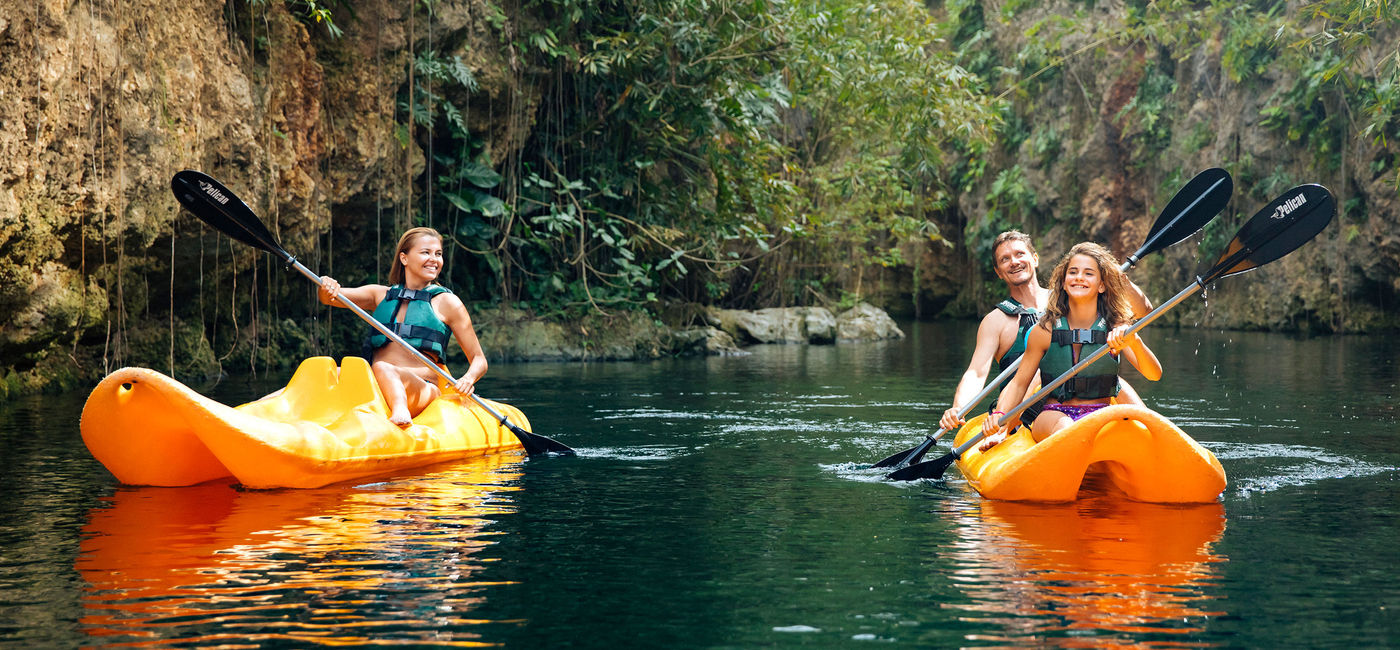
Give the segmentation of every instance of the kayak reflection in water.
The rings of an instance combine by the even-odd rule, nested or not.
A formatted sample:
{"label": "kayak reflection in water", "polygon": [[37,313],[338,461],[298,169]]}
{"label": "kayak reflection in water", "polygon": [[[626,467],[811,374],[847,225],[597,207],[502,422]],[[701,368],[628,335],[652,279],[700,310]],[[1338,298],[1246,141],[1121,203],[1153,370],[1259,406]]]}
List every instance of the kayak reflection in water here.
{"label": "kayak reflection in water", "polygon": [[[454,389],[464,397],[471,394],[475,384],[486,373],[488,365],[464,303],[452,292],[434,281],[442,274],[444,262],[441,234],[430,228],[418,227],[406,231],[399,240],[389,274],[390,286],[372,284],[345,289],[334,279],[322,275],[318,298],[325,305],[344,307],[336,298],[337,292],[366,311],[432,360],[441,364],[448,346],[449,332],[456,338],[469,361],[469,369],[454,382]],[[390,408],[390,422],[404,427],[441,393],[435,372],[424,365],[407,350],[376,331],[366,341],[365,348],[377,382]]]}
{"label": "kayak reflection in water", "polygon": [[[1123,336],[1131,324],[1130,283],[1109,251],[1096,243],[1086,242],[1074,246],[1053,270],[1051,292],[1045,313],[1028,337],[1022,365],[1002,393],[989,421],[1020,403],[1038,370],[1042,378],[1059,378],[1087,354],[1107,344],[1111,352],[1090,365],[1050,394],[1044,409],[1032,422],[1031,433],[1036,441],[1041,441],[1083,416],[1108,404],[1119,392],[1119,356],[1127,359],[1147,380],[1156,381],[1161,377],[1162,368],[1159,361],[1138,335]],[[1003,440],[1021,424],[1018,416],[999,428],[991,428],[979,448],[985,451]]]}

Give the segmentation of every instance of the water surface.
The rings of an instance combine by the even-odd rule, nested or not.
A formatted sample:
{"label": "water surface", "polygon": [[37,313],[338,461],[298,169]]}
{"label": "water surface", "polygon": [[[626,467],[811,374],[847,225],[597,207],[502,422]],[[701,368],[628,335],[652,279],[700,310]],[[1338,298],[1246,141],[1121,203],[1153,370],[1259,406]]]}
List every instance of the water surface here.
{"label": "water surface", "polygon": [[[313,490],[238,491],[221,482],[188,488],[119,487],[81,445],[76,420],[85,394],[22,398],[0,406],[0,641],[15,646],[416,646],[613,647],[898,646],[1379,646],[1400,644],[1400,544],[1400,421],[1395,337],[1299,339],[1267,334],[1160,330],[1147,335],[1167,369],[1161,383],[1128,375],[1149,403],[1218,455],[1231,481],[1218,504],[1169,506],[1134,503],[1096,489],[1072,504],[1038,505],[984,501],[951,470],[947,482],[886,483],[867,464],[918,441],[936,422],[971,349],[972,323],[907,324],[905,341],[831,346],[758,346],[746,357],[589,364],[495,364],[481,391],[525,410],[537,431],[579,449],[580,457],[528,460],[510,453]],[[211,393],[229,404],[253,399],[285,379],[229,380]]]}

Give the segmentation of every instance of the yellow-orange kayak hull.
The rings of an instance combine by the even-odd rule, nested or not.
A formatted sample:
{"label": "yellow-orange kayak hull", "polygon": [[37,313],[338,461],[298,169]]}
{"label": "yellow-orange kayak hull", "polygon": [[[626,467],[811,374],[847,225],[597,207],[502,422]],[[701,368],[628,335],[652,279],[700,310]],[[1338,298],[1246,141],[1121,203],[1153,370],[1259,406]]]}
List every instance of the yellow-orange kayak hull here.
{"label": "yellow-orange kayak hull", "polygon": [[[1216,501],[1226,486],[1226,475],[1217,458],[1161,415],[1144,407],[1133,405],[1113,405],[1094,412],[1037,444],[1024,427],[985,453],[972,448],[961,456],[957,465],[972,486],[985,498],[1013,501],[1065,502],[1075,500],[1086,472],[1101,469],[1111,484],[1133,500],[1155,503],[1202,503]],[[961,428],[953,444],[957,447],[981,432],[986,415],[975,417]]]}
{"label": "yellow-orange kayak hull", "polygon": [[[305,359],[284,389],[257,401],[232,408],[205,397],[164,374],[144,368],[123,368],[106,377],[90,394],[80,419],[81,436],[91,452],[122,484],[182,487],[231,476],[247,488],[316,487],[521,446],[517,437],[473,402],[458,397],[448,388],[404,429],[389,422],[387,405],[364,358],[346,357],[339,367],[330,356]],[[489,404],[527,432],[531,427],[520,410],[494,401]]]}

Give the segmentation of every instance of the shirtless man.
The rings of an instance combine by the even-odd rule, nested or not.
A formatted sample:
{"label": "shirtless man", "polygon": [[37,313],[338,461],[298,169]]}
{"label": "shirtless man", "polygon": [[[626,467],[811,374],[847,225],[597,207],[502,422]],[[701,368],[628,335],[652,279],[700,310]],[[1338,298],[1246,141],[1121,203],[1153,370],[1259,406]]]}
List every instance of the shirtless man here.
{"label": "shirtless man", "polygon": [[[992,361],[996,359],[999,372],[1017,360],[1025,350],[1026,339],[1031,328],[1042,313],[1050,292],[1040,284],[1037,274],[1039,259],[1029,236],[1018,231],[1011,230],[998,234],[993,245],[993,258],[996,275],[1007,284],[1010,298],[1001,302],[982,319],[978,329],[974,353],[955,391],[952,407],[946,410],[940,420],[940,428],[953,432],[966,423],[958,414],[961,407],[985,387]],[[1129,299],[1135,318],[1150,312],[1150,302],[1140,288],[1131,283]],[[1120,379],[1120,387],[1119,402],[1141,404],[1142,400],[1127,382]]]}

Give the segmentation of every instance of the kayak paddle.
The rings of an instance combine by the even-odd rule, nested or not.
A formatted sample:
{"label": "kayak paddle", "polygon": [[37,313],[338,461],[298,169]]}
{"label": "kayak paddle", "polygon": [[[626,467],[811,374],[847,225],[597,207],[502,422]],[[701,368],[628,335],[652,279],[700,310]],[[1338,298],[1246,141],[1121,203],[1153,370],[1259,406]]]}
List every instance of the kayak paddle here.
{"label": "kayak paddle", "polygon": [[[1287,255],[1312,239],[1326,227],[1336,213],[1335,199],[1322,185],[1309,184],[1292,188],[1257,212],[1239,231],[1214,266],[1175,296],[1139,320],[1126,331],[1127,336],[1135,333],[1195,292],[1220,279],[1246,272]],[[940,479],[951,464],[985,437],[984,431],[979,434],[940,458],[908,466],[890,473],[885,477],[893,480]],[[1066,382],[1084,368],[1109,353],[1106,344],[1082,359],[1062,375],[1016,406],[998,420],[998,426],[1004,424]]]}
{"label": "kayak paddle", "polygon": [[[178,201],[195,216],[234,239],[277,256],[319,286],[321,282],[319,275],[310,270],[284,249],[249,207],[230,190],[209,176],[198,171],[187,170],[176,173],[171,181],[171,189]],[[574,450],[550,438],[527,431],[510,421],[473,393],[470,397],[500,423],[516,435],[530,456],[548,453],[575,455]],[[454,378],[443,369],[361,308],[338,293],[336,298],[378,331],[413,354],[418,360],[434,370],[450,384],[455,382]]]}
{"label": "kayak paddle", "polygon": [[[1120,270],[1126,271],[1145,256],[1184,241],[1209,223],[1228,204],[1234,186],[1228,172],[1219,168],[1211,168],[1201,172],[1179,190],[1164,208],[1150,230],[1143,246],[1127,257]],[[889,456],[872,465],[879,468],[918,463],[946,431],[941,428],[936,433],[926,436],[924,441],[913,447]],[[984,399],[1013,376],[1020,364],[1019,358],[997,376],[980,392],[959,409],[959,417],[964,417]]]}

